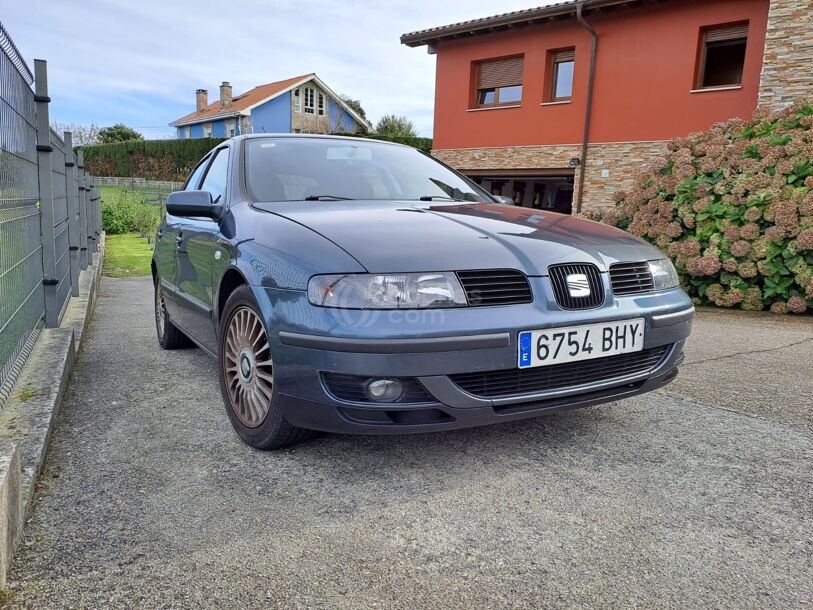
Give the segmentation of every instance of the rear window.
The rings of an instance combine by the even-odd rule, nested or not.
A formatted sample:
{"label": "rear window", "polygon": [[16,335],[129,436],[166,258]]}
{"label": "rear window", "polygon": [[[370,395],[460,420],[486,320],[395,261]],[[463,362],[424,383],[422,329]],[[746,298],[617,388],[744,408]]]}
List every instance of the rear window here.
{"label": "rear window", "polygon": [[432,197],[481,202],[493,202],[486,192],[472,182],[415,149],[365,140],[364,139],[293,138],[253,138],[246,141],[246,181],[249,192],[255,201],[300,201],[317,197],[357,200],[415,200]]}

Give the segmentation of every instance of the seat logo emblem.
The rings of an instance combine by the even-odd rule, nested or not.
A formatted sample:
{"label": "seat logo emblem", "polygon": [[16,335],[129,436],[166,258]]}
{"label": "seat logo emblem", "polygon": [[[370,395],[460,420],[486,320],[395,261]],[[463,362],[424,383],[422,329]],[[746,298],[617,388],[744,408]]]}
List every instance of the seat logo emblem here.
{"label": "seat logo emblem", "polygon": [[590,296],[591,293],[588,279],[585,274],[571,274],[566,277],[566,282],[570,296],[573,298],[582,298]]}

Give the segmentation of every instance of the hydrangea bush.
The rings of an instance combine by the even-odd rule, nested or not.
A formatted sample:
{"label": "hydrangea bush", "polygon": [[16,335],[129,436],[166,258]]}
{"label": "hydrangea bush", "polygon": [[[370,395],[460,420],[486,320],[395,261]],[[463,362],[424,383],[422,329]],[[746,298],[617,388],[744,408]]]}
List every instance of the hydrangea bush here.
{"label": "hydrangea bush", "polygon": [[715,125],[709,131],[669,142],[667,156],[654,159],[637,179],[629,192],[617,192],[615,207],[588,211],[586,217],[620,227],[651,242],[668,254],[680,274],[682,286],[697,303],[753,310],[769,309],[776,313],[802,313],[813,306],[813,103],[800,102],[778,113],[758,110],[751,122],[736,119]]}

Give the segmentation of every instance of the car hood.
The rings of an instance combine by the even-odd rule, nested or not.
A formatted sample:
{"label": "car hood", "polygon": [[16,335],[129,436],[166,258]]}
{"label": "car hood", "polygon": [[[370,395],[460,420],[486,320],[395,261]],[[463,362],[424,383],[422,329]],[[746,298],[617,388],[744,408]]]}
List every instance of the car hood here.
{"label": "car hood", "polygon": [[576,262],[592,262],[604,271],[612,262],[645,260],[664,257],[656,248],[625,232],[603,224],[552,212],[497,204],[420,202],[408,201],[330,201],[254,203],[255,208],[281,216],[311,229],[345,250],[370,272],[405,272],[509,268],[519,269],[530,275],[547,275],[548,265]]}

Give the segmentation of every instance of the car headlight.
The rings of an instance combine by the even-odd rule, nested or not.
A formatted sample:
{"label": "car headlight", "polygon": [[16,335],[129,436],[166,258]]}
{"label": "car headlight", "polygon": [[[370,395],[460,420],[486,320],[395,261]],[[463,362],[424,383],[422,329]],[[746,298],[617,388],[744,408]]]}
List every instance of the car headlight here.
{"label": "car headlight", "polygon": [[674,288],[678,286],[679,282],[678,276],[674,266],[668,258],[648,262],[654,285],[654,290],[664,290]]}
{"label": "car headlight", "polygon": [[373,274],[322,275],[311,277],[308,287],[308,298],[313,305],[349,309],[410,309],[460,307],[467,306],[466,296],[456,275],[448,272],[431,273]]}

